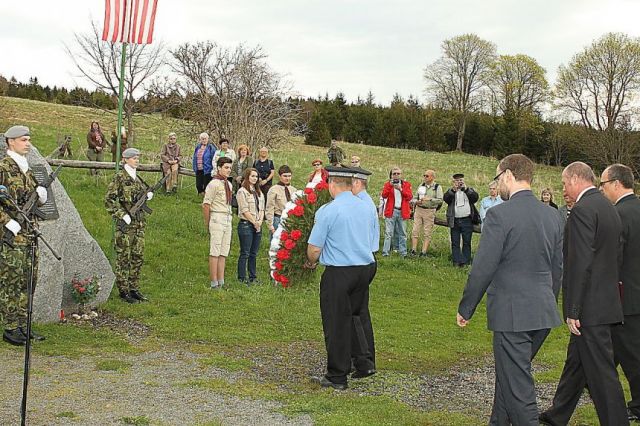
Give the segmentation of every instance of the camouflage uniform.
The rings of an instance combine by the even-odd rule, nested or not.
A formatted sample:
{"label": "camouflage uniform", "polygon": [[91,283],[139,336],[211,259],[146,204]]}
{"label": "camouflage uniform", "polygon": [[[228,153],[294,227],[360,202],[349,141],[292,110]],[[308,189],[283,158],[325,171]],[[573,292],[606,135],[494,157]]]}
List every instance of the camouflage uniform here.
{"label": "camouflage uniform", "polygon": [[[144,212],[138,211],[137,215],[131,216],[131,224],[126,226],[124,233],[116,228],[115,239],[116,262],[115,266],[116,284],[121,294],[139,289],[139,281],[140,271],[143,263],[144,235],[146,221]],[[105,200],[107,210],[117,222],[121,221],[135,203],[136,199],[141,196],[146,196],[147,187],[139,178],[133,179],[125,170],[121,170],[114,177],[113,181],[109,184]]]}
{"label": "camouflage uniform", "polygon": [[[26,233],[26,226],[23,225],[20,231],[13,241],[13,248],[3,242],[0,246],[0,322],[6,330],[26,326],[27,316],[27,288],[29,271],[31,267],[30,246],[30,239]],[[11,157],[7,156],[0,160],[0,185],[6,186],[10,197],[20,205],[24,204],[36,188],[38,184],[31,170],[24,175],[15,161]],[[0,238],[7,232],[12,235],[4,226],[12,219],[18,219],[18,214],[8,200],[0,198]],[[37,265],[38,253],[36,249],[36,258],[34,273],[34,291],[37,274]]]}
{"label": "camouflage uniform", "polygon": [[343,149],[338,146],[334,146],[336,147],[330,147],[327,152],[328,159],[330,164],[335,166],[336,165],[341,163],[344,159],[345,155]]}

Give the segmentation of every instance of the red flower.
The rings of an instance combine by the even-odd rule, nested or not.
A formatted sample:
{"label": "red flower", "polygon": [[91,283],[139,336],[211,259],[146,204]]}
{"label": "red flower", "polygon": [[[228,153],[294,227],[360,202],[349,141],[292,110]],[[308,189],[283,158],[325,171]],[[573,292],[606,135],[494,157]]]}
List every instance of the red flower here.
{"label": "red flower", "polygon": [[276,271],[274,271],[272,275],[274,280],[277,282],[281,281],[280,280],[280,274]]}
{"label": "red flower", "polygon": [[278,271],[282,270],[283,266],[282,262],[278,261],[276,261],[274,267],[275,265],[275,269]]}
{"label": "red flower", "polygon": [[290,251],[286,249],[281,249],[277,251],[276,257],[277,259],[282,260],[286,260],[290,259]]}
{"label": "red flower", "polygon": [[285,231],[283,231],[280,236],[280,240],[283,241],[287,240],[288,238],[289,240],[289,234]]}
{"label": "red flower", "polygon": [[299,217],[303,215],[304,214],[304,210],[303,206],[299,205],[295,207],[290,211],[290,213],[291,215]]}
{"label": "red flower", "polygon": [[81,293],[84,293],[86,291],[84,287],[80,287],[79,289],[78,287],[78,291]]}
{"label": "red flower", "polygon": [[314,192],[312,188],[305,188],[304,191],[304,193],[308,195],[309,194],[310,194]]}
{"label": "red flower", "polygon": [[286,276],[282,275],[279,275],[280,281],[283,287],[288,287],[289,281],[289,280]]}
{"label": "red flower", "polygon": [[321,191],[327,189],[328,189],[328,185],[326,182],[322,181],[318,183],[315,188],[317,191]]}
{"label": "red flower", "polygon": [[288,250],[292,250],[296,245],[296,244],[293,240],[289,239],[287,239],[284,243],[284,247]]}
{"label": "red flower", "polygon": [[299,240],[302,236],[302,231],[300,230],[293,230],[290,235],[290,238],[295,241]]}
{"label": "red flower", "polygon": [[311,204],[315,204],[317,200],[317,195],[314,193],[312,193],[307,195],[307,201]]}
{"label": "red flower", "polygon": [[301,198],[299,198],[295,200],[295,204],[298,206],[301,206],[304,202],[305,201]]}

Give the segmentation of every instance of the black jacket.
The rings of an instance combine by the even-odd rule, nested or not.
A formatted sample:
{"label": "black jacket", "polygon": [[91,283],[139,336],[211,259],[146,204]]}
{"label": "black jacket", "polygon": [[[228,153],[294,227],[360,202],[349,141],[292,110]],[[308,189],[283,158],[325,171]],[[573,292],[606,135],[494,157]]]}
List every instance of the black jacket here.
{"label": "black jacket", "polygon": [[640,314],[640,199],[636,196],[632,194],[621,199],[615,206],[616,210],[621,218],[622,226],[622,254],[621,258],[622,262],[620,270],[620,280],[623,284],[623,307],[624,315],[636,315]]}
{"label": "black jacket", "polygon": [[623,315],[618,286],[618,262],[621,227],[621,221],[612,204],[596,189],[592,188],[585,193],[572,209],[566,225],[563,248],[563,309],[565,318],[579,319],[582,326],[622,323]]}
{"label": "black jacket", "polygon": [[[448,204],[446,216],[447,218],[447,223],[450,228],[454,228],[455,212],[455,192],[450,188],[443,196],[443,200]],[[475,203],[478,201],[479,197],[478,193],[471,187],[467,187],[464,191],[468,198],[470,203],[471,211],[471,219],[474,224],[480,224],[480,216],[478,211],[475,206]]]}

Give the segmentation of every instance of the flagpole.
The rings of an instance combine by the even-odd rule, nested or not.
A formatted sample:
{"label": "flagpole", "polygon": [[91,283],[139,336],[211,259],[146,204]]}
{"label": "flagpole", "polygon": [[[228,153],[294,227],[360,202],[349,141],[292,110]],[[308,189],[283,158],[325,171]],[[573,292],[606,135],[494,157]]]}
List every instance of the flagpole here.
{"label": "flagpole", "polygon": [[123,96],[124,88],[124,77],[126,61],[126,53],[127,43],[122,43],[120,74],[119,83],[118,112],[117,135],[116,160],[115,168],[116,174],[119,170],[119,166],[121,154],[121,140],[122,136],[123,114],[124,94]]}

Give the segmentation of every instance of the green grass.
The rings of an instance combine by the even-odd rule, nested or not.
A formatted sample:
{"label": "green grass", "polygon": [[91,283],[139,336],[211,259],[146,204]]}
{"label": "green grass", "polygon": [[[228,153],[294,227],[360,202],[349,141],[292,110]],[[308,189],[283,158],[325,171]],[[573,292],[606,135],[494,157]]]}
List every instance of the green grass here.
{"label": "green grass", "polygon": [[[247,288],[234,279],[239,243],[234,234],[226,275],[227,290],[213,292],[208,289],[207,255],[208,239],[202,222],[200,198],[196,195],[192,178],[182,177],[182,187],[176,196],[158,195],[149,203],[154,212],[149,218],[141,286],[151,302],[129,306],[112,297],[102,308],[113,314],[138,320],[149,326],[154,341],[203,349],[205,356],[200,362],[203,368],[212,366],[245,372],[253,367],[252,350],[284,347],[295,342],[311,342],[318,348],[324,348],[317,286],[284,290],[267,285]],[[380,260],[377,276],[372,286],[370,307],[374,325],[379,371],[440,374],[454,367],[462,368],[482,362],[491,354],[491,335],[486,328],[485,306],[481,304],[469,326],[460,330],[455,324],[456,309],[469,271],[450,267],[448,229],[436,226],[431,249],[436,257],[425,260],[401,259],[395,255]],[[318,424],[486,424],[486,418],[467,417],[451,412],[423,412],[409,407],[390,396],[366,396],[319,391],[303,383],[301,392],[282,390],[272,382],[257,384],[250,382],[210,382],[190,384],[224,389],[241,396],[276,399],[282,402],[288,416],[308,412]],[[374,171],[368,190],[375,201],[392,165],[402,167],[405,176],[415,187],[427,167],[436,170],[439,182],[447,188],[450,175],[455,172],[465,173],[467,182],[485,197],[489,180],[495,175],[496,159],[456,153],[421,152],[342,143],[345,153],[360,155],[364,167]],[[78,159],[83,157],[85,134],[92,119],[99,119],[107,130],[113,128],[114,116],[93,110],[7,98],[1,98],[5,105],[0,118],[0,130],[17,123],[29,125],[33,129],[32,141],[46,155],[55,148],[58,133],[74,134],[74,153]],[[47,341],[35,344],[36,351],[49,355],[78,355],[127,353],[149,349],[139,345],[133,346],[119,335],[82,326],[47,325],[37,327],[48,336]],[[85,226],[111,258],[111,221],[103,206],[104,195],[111,173],[92,178],[86,170],[64,169],[59,178],[79,210]],[[187,154],[192,150],[193,139],[187,139],[181,131],[181,122],[153,117],[137,117],[139,147],[146,153],[143,161],[155,162],[165,135],[171,130],[178,132],[179,140]],[[304,187],[312,158],[326,159],[326,148],[303,145],[300,138],[292,138],[289,143],[271,152],[276,166],[286,163],[294,170],[293,184],[299,188]],[[557,383],[565,357],[568,334],[563,327],[552,332],[536,360],[549,368],[537,375],[539,381]],[[550,185],[558,193],[560,186],[560,169],[540,165],[536,172],[534,191]],[[593,407],[579,409],[574,419],[575,424],[597,424]],[[263,238],[258,267],[259,278],[267,282],[267,240]],[[159,175],[145,174],[147,183],[156,180]],[[474,251],[479,237],[475,235],[473,241]]]}
{"label": "green grass", "polygon": [[115,359],[108,359],[104,360],[100,360],[96,362],[96,370],[101,371],[111,371],[120,373],[124,373],[128,371],[131,367],[131,363]]}

